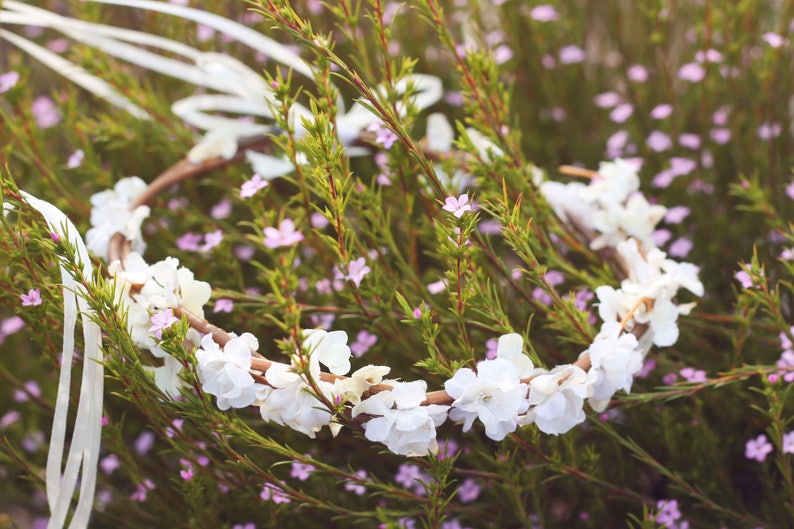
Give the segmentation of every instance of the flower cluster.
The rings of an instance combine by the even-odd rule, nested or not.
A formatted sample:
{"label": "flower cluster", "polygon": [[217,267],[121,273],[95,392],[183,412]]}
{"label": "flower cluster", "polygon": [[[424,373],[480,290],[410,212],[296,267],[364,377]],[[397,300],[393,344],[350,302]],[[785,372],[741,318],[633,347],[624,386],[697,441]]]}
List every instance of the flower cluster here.
{"label": "flower cluster", "polygon": [[[163,366],[147,368],[152,371],[157,386],[170,397],[176,397],[182,384],[178,375],[183,367],[179,361],[159,347],[163,329],[174,309],[186,310],[199,317],[204,317],[203,307],[211,296],[211,287],[207,282],[194,280],[194,275],[189,269],[179,266],[178,259],[170,257],[149,266],[138,252],[131,252],[123,263],[116,261],[110,265],[110,272],[116,278],[116,300],[121,311],[126,314],[128,330],[133,341],[138,346],[149,349],[155,357],[163,360]],[[199,334],[191,329],[186,337],[195,343],[199,342]]]}
{"label": "flower cluster", "polygon": [[[588,185],[579,182],[563,183],[548,181],[541,184],[540,190],[559,217],[587,235],[592,249],[597,250],[608,247],[615,247],[629,237],[636,239],[644,250],[655,247],[652,237],[655,226],[664,218],[667,208],[657,205],[651,205],[639,190],[639,179],[635,167],[627,161],[619,159],[612,162],[602,162],[597,173]],[[597,235],[589,237],[594,231]]]}
{"label": "flower cluster", "polygon": [[150,214],[150,207],[143,205],[130,210],[130,206],[143,192],[146,188],[146,183],[138,177],[134,176],[121,179],[116,184],[113,190],[107,190],[93,195],[90,200],[92,205],[90,221],[92,227],[86,234],[86,244],[89,250],[103,257],[107,256],[110,239],[116,233],[121,233],[131,244],[133,250],[142,254],[146,247],[141,234],[141,226],[143,222]]}

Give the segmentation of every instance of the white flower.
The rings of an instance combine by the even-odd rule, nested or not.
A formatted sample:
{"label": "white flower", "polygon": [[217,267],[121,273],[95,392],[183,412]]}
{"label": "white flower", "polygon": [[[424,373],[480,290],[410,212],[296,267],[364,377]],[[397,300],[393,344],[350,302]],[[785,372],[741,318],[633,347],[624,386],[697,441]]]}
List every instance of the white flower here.
{"label": "white flower", "polygon": [[549,372],[537,376],[530,381],[530,390],[528,402],[531,407],[527,414],[519,419],[519,424],[528,424],[534,422],[543,433],[556,435],[565,433],[585,419],[583,408],[584,399],[588,397],[590,389],[587,374],[579,367],[572,365],[557,366]]}
{"label": "white flower", "polygon": [[426,139],[427,143],[426,148],[428,151],[439,154],[444,154],[451,151],[454,138],[454,131],[447,118],[443,113],[432,113],[427,116]]}
{"label": "white flower", "polygon": [[[292,365],[272,364],[265,374],[266,379],[275,389],[267,395],[260,407],[260,414],[264,420],[288,426],[313,438],[323,426],[329,425],[335,436],[341,425],[332,422],[332,414],[313,392],[312,386],[295,369],[306,360],[295,354],[292,359]],[[347,336],[343,331],[329,332],[316,330],[303,330],[304,342],[304,349],[308,355],[309,367],[308,377],[326,400],[332,402],[336,400],[335,385],[320,380],[320,362],[339,374],[346,374],[350,368],[350,349],[346,346]]]}
{"label": "white flower", "polygon": [[585,191],[586,186],[579,182],[572,182],[566,185],[556,181],[547,181],[540,184],[539,189],[541,193],[560,219],[564,222],[572,223],[576,228],[594,230],[592,220],[599,211],[597,207],[581,197],[581,193]]}
{"label": "white flower", "polygon": [[361,397],[370,387],[381,383],[384,376],[390,372],[390,368],[386,366],[380,366],[368,365],[356,371],[348,378],[340,378],[335,380],[333,386],[333,393],[344,401],[349,402],[355,405],[361,402]]}
{"label": "white flower", "polygon": [[[260,414],[264,421],[272,421],[281,425],[285,425],[314,439],[316,434],[324,425],[329,425],[335,436],[340,425],[331,423],[332,414],[315,395],[309,385],[294,371],[293,367],[281,364],[273,364],[266,373],[267,381],[276,388],[267,394],[260,405]],[[333,387],[330,383],[317,380],[315,384],[326,399],[333,401]]]}
{"label": "white flower", "polygon": [[309,354],[311,358],[326,366],[331,373],[338,375],[345,375],[349,372],[351,367],[350,362],[351,351],[347,344],[347,335],[345,331],[334,331],[330,332],[320,329],[312,329],[310,330],[303,330],[303,348]]}
{"label": "white flower", "polygon": [[635,168],[631,163],[621,159],[617,159],[612,162],[603,162],[599,165],[598,176],[590,181],[590,185],[582,189],[579,194],[581,198],[589,202],[597,202],[603,208],[622,205],[630,195],[639,189],[640,181]]}
{"label": "white flower", "polygon": [[179,266],[178,258],[168,257],[166,259],[150,266],[148,272],[148,277],[137,296],[135,296],[136,301],[141,300],[154,310],[161,310],[180,307],[193,313],[200,317],[204,316],[203,305],[209,300],[211,293],[211,287],[207,282],[194,280],[194,275],[189,269]]}
{"label": "white flower", "polygon": [[621,289],[617,290],[609,286],[598,287],[596,291],[599,301],[599,316],[606,322],[618,320],[622,321],[631,311],[632,317],[626,324],[626,328],[630,330],[637,324],[647,324],[652,332],[653,343],[658,346],[672,346],[678,338],[677,315],[688,313],[693,307],[689,304],[678,306],[671,301],[681,287],[686,288],[696,295],[703,295],[703,285],[697,278],[698,268],[688,263],[680,263],[667,259],[665,253],[657,249],[652,250],[643,256],[640,252],[635,240],[630,239],[618,245],[618,251],[628,267],[628,278],[621,283]]}
{"label": "white flower", "polygon": [[593,394],[590,398],[589,403],[596,411],[603,411],[609,400],[616,391],[621,389],[630,393],[634,375],[640,371],[642,367],[643,356],[635,336],[629,333],[622,333],[620,325],[617,321],[609,321],[602,325],[601,330],[585,353],[589,353],[592,367],[588,373],[593,389]]}
{"label": "white flower", "polygon": [[594,214],[592,221],[592,227],[601,234],[591,242],[590,247],[595,250],[607,247],[615,247],[629,236],[636,237],[645,249],[649,250],[655,247],[652,235],[656,225],[661,221],[667,210],[664,206],[650,205],[642,194],[636,193],[631,195],[625,205],[619,204],[605,205]]}
{"label": "white flower", "polygon": [[523,353],[523,340],[520,334],[514,333],[510,333],[505,335],[500,336],[497,343],[497,357],[504,359],[510,362],[519,378],[523,379],[529,377],[533,371],[533,364],[530,358]]}
{"label": "white flower", "polygon": [[504,156],[504,151],[484,135],[474,128],[467,128],[465,132],[472,144],[478,151],[479,157],[487,162]]}
{"label": "white flower", "polygon": [[198,362],[198,373],[204,391],[217,397],[217,405],[219,409],[226,410],[231,407],[242,408],[253,404],[257,397],[257,390],[255,382],[250,373],[251,365],[251,350],[258,350],[258,342],[254,336],[245,332],[241,337],[232,339],[222,348],[213,340],[211,334],[205,335],[201,342],[201,346],[196,353],[196,358]]}
{"label": "white flower", "polygon": [[364,424],[366,438],[375,442],[383,442],[394,454],[410,456],[421,456],[438,453],[438,444],[436,440],[436,427],[441,425],[446,418],[449,406],[434,405],[420,406],[426,397],[426,384],[423,380],[407,383],[394,383],[393,391],[383,391],[361,402],[352,409],[352,418],[365,413],[374,417]]}
{"label": "white flower", "polygon": [[226,126],[223,126],[208,130],[201,140],[188,152],[187,157],[188,161],[192,164],[198,164],[208,160],[216,158],[231,159],[236,153],[238,149],[237,135],[232,127]]}
{"label": "white flower", "polygon": [[160,354],[156,355],[164,361],[163,365],[158,367],[150,366],[144,366],[144,370],[153,375],[155,384],[158,388],[170,398],[175,400],[180,394],[180,389],[183,384],[179,374],[183,367],[179,361],[171,355],[159,349]]}
{"label": "white flower", "polygon": [[476,375],[471,369],[463,368],[457,371],[452,379],[445,382],[445,390],[454,400],[449,416],[453,421],[463,421],[463,432],[470,430],[475,418],[479,418],[485,427],[488,437],[498,442],[516,429],[516,416],[526,411],[527,407],[526,394],[528,385],[520,383],[520,377],[510,362],[502,357],[497,359],[478,362]]}
{"label": "white flower", "polygon": [[131,242],[133,251],[142,253],[145,248],[141,232],[141,224],[150,214],[149,206],[140,206],[131,212],[129,207],[146,188],[146,183],[138,177],[128,177],[118,181],[113,190],[107,190],[93,195],[90,200],[92,207],[90,220],[92,227],[86,234],[86,245],[92,252],[107,259],[108,245],[111,238],[117,232],[123,234],[126,239]]}

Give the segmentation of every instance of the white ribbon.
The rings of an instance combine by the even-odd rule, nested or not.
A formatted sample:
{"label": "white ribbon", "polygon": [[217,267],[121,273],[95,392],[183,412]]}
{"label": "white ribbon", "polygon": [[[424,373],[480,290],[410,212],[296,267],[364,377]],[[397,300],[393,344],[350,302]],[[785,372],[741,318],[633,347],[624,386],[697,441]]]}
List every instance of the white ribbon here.
{"label": "white ribbon", "polygon": [[[94,311],[90,308],[86,299],[87,293],[83,285],[61,264],[62,287],[64,302],[64,331],[60,373],[52,431],[46,469],[46,493],[51,514],[47,529],[60,529],[65,526],[81,467],[82,473],[77,503],[68,528],[81,529],[87,526],[93,505],[101,436],[103,389],[103,369],[101,351],[101,329],[92,319]],[[75,226],[58,208],[23,191],[22,195],[28,204],[42,214],[50,229],[75,248],[82,270],[82,281],[92,281],[92,267],[87,249]],[[77,412],[71,441],[64,470],[63,464],[71,379],[71,371],[74,349],[74,335],[78,314],[82,317],[85,348],[83,371]]]}

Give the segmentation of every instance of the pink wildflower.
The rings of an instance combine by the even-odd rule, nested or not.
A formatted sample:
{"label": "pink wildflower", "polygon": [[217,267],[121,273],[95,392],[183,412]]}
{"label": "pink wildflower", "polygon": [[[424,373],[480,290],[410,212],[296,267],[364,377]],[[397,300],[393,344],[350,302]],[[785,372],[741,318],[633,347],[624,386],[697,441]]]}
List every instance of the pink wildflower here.
{"label": "pink wildflower", "polygon": [[285,219],[280,222],[278,229],[271,227],[264,228],[265,237],[264,242],[265,246],[272,249],[280,247],[292,246],[303,240],[304,236],[299,232],[295,230],[294,222],[290,219]]}
{"label": "pink wildflower", "polygon": [[20,297],[22,306],[37,306],[42,304],[43,300],[42,301],[40,290],[36,289],[30,289],[27,294],[21,294]]}

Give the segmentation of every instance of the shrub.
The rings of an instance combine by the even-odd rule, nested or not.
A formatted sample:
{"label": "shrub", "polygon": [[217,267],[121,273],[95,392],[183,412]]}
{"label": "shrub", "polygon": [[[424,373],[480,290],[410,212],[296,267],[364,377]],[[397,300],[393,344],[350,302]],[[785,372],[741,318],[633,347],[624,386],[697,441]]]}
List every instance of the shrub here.
{"label": "shrub", "polygon": [[[794,518],[792,399],[792,208],[790,104],[792,100],[791,9],[773,2],[545,4],[416,0],[404,5],[373,0],[333,2],[267,0],[255,5],[206,1],[201,12],[166,3],[73,4],[65,17],[6,0],[2,8],[5,72],[0,76],[4,206],[0,297],[8,311],[0,329],[3,348],[1,504],[9,526],[82,524],[91,515],[91,527],[591,527],[790,527]],[[72,354],[77,319],[76,373],[68,380],[62,360]],[[62,462],[63,438],[73,441]]]}

